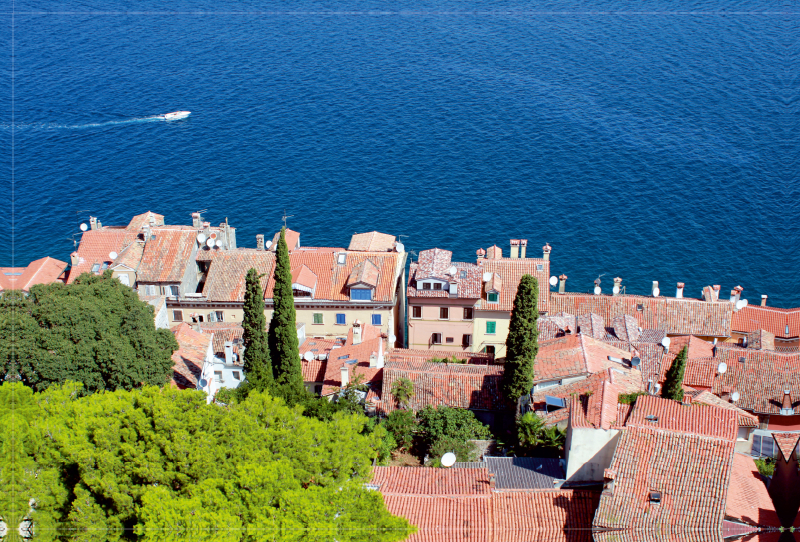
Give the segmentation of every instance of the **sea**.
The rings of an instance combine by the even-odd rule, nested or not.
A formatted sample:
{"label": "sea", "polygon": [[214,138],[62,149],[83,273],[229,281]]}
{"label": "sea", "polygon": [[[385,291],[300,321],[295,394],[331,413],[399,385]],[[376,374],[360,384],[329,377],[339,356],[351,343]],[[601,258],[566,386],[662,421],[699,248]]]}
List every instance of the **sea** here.
{"label": "sea", "polygon": [[[5,0],[0,11],[0,40],[5,59],[0,64],[0,122],[3,212],[0,266],[20,265],[47,255],[67,261],[90,214],[106,225],[125,225],[133,215],[150,210],[165,215],[168,223],[191,224],[191,213],[200,210],[214,225],[226,220],[237,229],[238,245],[255,248],[257,233],[272,234],[286,222],[307,246],[347,246],[352,233],[376,230],[398,236],[412,256],[433,246],[453,251],[455,261],[474,261],[476,250],[497,244],[508,254],[510,239],[528,238],[528,256],[540,256],[544,243],[552,245],[551,274],[568,276],[568,291],[591,291],[598,276],[606,293],[620,276],[627,293],[649,294],[654,280],[665,295],[674,295],[676,282],[685,282],[687,296],[699,297],[703,286],[720,283],[723,295],[739,284],[752,304],[768,294],[770,306],[800,306],[800,3],[775,1],[628,1],[316,0]],[[192,111],[190,118],[168,123],[153,116],[177,110]]]}

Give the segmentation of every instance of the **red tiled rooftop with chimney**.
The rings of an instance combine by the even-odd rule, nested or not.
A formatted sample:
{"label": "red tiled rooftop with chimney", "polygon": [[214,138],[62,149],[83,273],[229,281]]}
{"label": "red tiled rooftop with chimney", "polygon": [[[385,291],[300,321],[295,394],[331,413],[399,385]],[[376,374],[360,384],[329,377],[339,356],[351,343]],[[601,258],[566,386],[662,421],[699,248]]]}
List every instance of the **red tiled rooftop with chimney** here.
{"label": "red tiled rooftop with chimney", "polygon": [[751,456],[740,453],[734,453],[730,484],[728,490],[726,502],[726,516],[747,524],[754,526],[773,528],[781,528],[781,523],[775,510],[774,504],[760,475],[754,460]]}
{"label": "red tiled rooftop with chimney", "polygon": [[189,265],[194,265],[193,251],[197,245],[196,237],[198,232],[197,228],[174,226],[156,227],[150,230],[151,240],[146,240],[141,260],[137,274],[137,281],[145,283],[181,283]]}
{"label": "red tiled rooftop with chimney", "polygon": [[194,330],[186,323],[181,323],[171,329],[180,347],[171,355],[175,364],[172,383],[181,389],[196,389],[198,380],[202,370],[211,341],[211,337],[206,334]]}
{"label": "red tiled rooftop with chimney", "polygon": [[142,214],[134,216],[129,223],[126,228],[138,235],[144,226],[164,226],[165,224],[164,216],[159,214],[149,211]]}
{"label": "red tiled rooftop with chimney", "polygon": [[0,268],[0,291],[7,290],[21,290],[25,292],[29,291],[31,286],[39,284],[46,284],[54,282],[63,282],[67,263],[50,257],[46,257],[34,261],[30,263],[25,267],[12,267]]}
{"label": "red tiled rooftop with chimney", "polygon": [[[447,258],[447,266],[441,269],[441,265],[426,263],[423,257],[434,251],[450,253],[439,249],[435,249],[420,252],[420,261],[412,262],[410,268],[407,294],[409,298],[450,298],[449,285],[439,290],[421,288],[421,281],[425,279],[434,278],[456,284],[456,294],[459,299],[479,299],[482,294],[482,280],[483,270],[479,265],[463,262],[451,262]],[[450,267],[455,267],[455,275],[449,274]]]}
{"label": "red tiled rooftop with chimney", "polygon": [[622,360],[631,358],[629,352],[615,347],[581,334],[582,335],[570,335],[541,342],[534,364],[534,382],[541,382],[557,380],[567,377],[585,375],[602,371],[610,367],[623,367],[622,362],[610,361],[609,357]]}
{"label": "red tiled rooftop with chimney", "polygon": [[366,233],[356,234],[352,236],[348,250],[353,251],[378,252],[387,252],[393,250],[396,242],[396,237],[391,235],[381,233],[376,231]]}
{"label": "red tiled rooftop with chimney", "polygon": [[683,404],[679,402],[648,395],[638,397],[635,407],[627,421],[627,427],[637,427],[655,431],[664,431],[679,432],[683,434],[693,434],[709,438],[719,439],[732,442],[736,439],[738,427],[738,416],[736,411],[700,403]]}
{"label": "red tiled rooftop with chimney", "polygon": [[[285,239],[289,252],[293,251],[298,248],[299,243],[300,239],[300,233],[287,228],[285,232]],[[272,244],[269,249],[270,251],[275,252],[280,238],[280,230],[273,235]]]}
{"label": "red tiled rooftop with chimney", "polygon": [[369,325],[362,325],[362,337],[360,344],[354,344],[352,327],[350,330],[346,344],[340,348],[335,348],[330,351],[325,367],[322,392],[322,396],[326,396],[336,392],[342,387],[342,367],[348,367],[348,382],[354,382],[358,375],[363,375],[362,384],[368,385],[372,391],[380,387],[380,383],[383,379],[383,367],[370,367],[370,359],[373,354],[378,358],[386,352],[385,338],[380,335],[380,328]]}
{"label": "red tiled rooftop with chimney", "polygon": [[569,417],[571,426],[579,428],[590,428],[607,430],[612,429],[621,429],[627,421],[631,410],[629,405],[620,405],[619,400],[619,395],[642,391],[641,381],[636,374],[620,374],[613,370],[609,370],[607,374],[601,373],[591,379],[592,383],[588,393],[571,396]]}
{"label": "red tiled rooftop with chimney", "polygon": [[699,403],[732,410],[737,413],[738,427],[747,427],[758,428],[758,417],[715,395],[709,391],[703,391],[698,394],[694,395],[693,402]]}
{"label": "red tiled rooftop with chimney", "polygon": [[251,249],[237,249],[228,251],[220,251],[215,254],[206,278],[203,294],[210,301],[243,301],[246,283],[246,274],[250,268],[255,268],[261,277],[260,281],[262,292],[266,287],[274,270],[275,256],[274,252]]}
{"label": "red tiled rooftop with chimney", "polygon": [[499,294],[499,303],[488,303],[485,294],[476,304],[476,309],[495,311],[511,312],[519,283],[523,275],[528,274],[536,278],[539,286],[538,307],[540,312],[551,312],[549,289],[549,261],[544,259],[524,258],[506,258],[498,259],[490,258],[487,253],[487,258],[478,260],[478,265],[482,267],[484,273],[496,273],[499,281],[502,285]]}
{"label": "red tiled rooftop with chimney", "polygon": [[83,233],[76,253],[77,263],[72,264],[67,282],[72,284],[82,273],[92,272],[93,266],[98,265],[98,274],[103,271],[102,264],[110,265],[114,262],[110,255],[113,251],[118,254],[131,243],[135,241],[139,232],[117,227],[102,227],[98,229],[89,230]]}
{"label": "red tiled rooftop with chimney", "polygon": [[775,337],[784,339],[797,338],[800,334],[800,308],[783,308],[748,305],[733,314],[731,326],[732,330],[739,333],[747,333],[759,329],[763,329],[775,335]]}
{"label": "red tiled rooftop with chimney", "polygon": [[229,341],[233,343],[233,352],[238,354],[243,335],[243,327],[238,324],[227,322],[201,322],[196,325],[200,328],[200,332],[209,335],[213,334],[212,349],[213,353],[219,357],[224,358],[224,344]]}

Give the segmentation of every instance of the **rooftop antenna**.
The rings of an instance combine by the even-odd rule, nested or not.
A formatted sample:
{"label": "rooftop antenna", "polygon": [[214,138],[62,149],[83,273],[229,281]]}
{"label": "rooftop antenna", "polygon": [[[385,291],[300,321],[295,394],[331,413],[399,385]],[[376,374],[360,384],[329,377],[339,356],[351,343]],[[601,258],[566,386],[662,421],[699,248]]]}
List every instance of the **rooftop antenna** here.
{"label": "rooftop antenna", "polygon": [[287,219],[294,216],[295,215],[286,215],[286,211],[284,208],[284,212],[282,218],[284,224],[284,228],[287,228],[288,230],[287,223]]}

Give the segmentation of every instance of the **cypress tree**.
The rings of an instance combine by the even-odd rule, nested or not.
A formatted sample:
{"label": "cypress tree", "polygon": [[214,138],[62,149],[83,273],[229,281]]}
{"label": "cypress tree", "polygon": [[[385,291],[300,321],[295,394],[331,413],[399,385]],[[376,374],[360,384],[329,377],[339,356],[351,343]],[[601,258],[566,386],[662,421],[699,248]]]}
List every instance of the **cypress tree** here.
{"label": "cypress tree", "polygon": [[268,336],[270,353],[273,364],[273,372],[276,382],[282,389],[282,393],[287,399],[292,396],[302,395],[304,388],[296,326],[296,312],[294,306],[290,262],[284,227],[281,232],[276,251],[276,263],[274,275],[274,287],[273,294],[274,310]]}
{"label": "cypress tree", "polygon": [[511,316],[509,331],[506,342],[505,383],[506,398],[515,401],[524,394],[529,393],[533,382],[534,370],[534,363],[538,350],[538,282],[536,278],[526,274],[521,278],[517,291]]}
{"label": "cypress tree", "polygon": [[676,357],[667,373],[666,374],[661,393],[662,398],[681,401],[684,395],[682,385],[688,354],[688,347],[684,347]]}
{"label": "cypress tree", "polygon": [[263,291],[260,284],[260,277],[256,269],[251,268],[246,275],[246,288],[244,297],[243,318],[243,344],[244,348],[243,361],[243,368],[248,381],[253,388],[262,391],[269,388],[273,380],[273,372],[266,330],[266,320],[264,312],[264,300]]}

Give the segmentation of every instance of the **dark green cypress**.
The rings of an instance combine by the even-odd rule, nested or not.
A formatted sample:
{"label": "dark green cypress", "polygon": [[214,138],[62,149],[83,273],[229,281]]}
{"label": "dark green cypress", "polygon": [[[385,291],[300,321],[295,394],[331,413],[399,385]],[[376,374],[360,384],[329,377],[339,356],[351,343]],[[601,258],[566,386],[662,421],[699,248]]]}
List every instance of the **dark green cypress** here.
{"label": "dark green cypress", "polygon": [[661,393],[662,398],[680,401],[683,399],[684,391],[683,393],[682,384],[688,356],[688,347],[684,347],[676,357],[666,374]]}
{"label": "dark green cypress", "polygon": [[304,387],[296,326],[296,314],[293,297],[290,261],[287,244],[285,238],[285,228],[282,228],[276,251],[276,263],[274,275],[274,285],[273,296],[274,310],[269,331],[269,347],[273,366],[273,370],[276,384],[280,386],[284,397],[303,393]]}
{"label": "dark green cypress", "polygon": [[243,361],[243,369],[252,388],[261,391],[268,389],[271,385],[273,380],[273,372],[266,330],[266,320],[264,312],[264,300],[263,291],[260,284],[260,277],[256,269],[251,268],[246,275],[246,288],[244,297],[243,316],[243,344],[244,348]]}
{"label": "dark green cypress", "polygon": [[510,321],[508,337],[506,341],[505,384],[505,392],[508,399],[515,401],[524,394],[529,393],[533,383],[534,371],[534,363],[538,350],[538,282],[536,278],[527,274],[522,277],[518,286]]}

